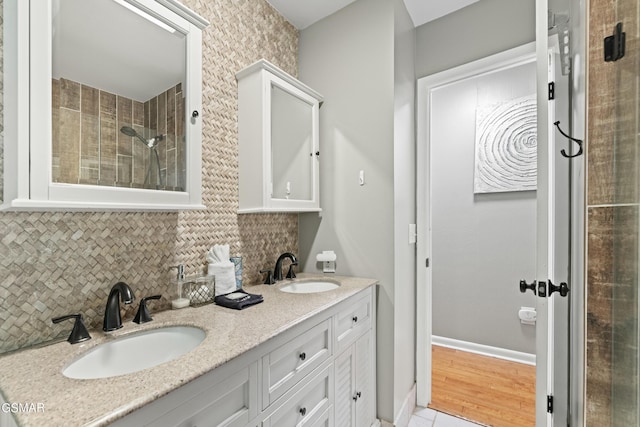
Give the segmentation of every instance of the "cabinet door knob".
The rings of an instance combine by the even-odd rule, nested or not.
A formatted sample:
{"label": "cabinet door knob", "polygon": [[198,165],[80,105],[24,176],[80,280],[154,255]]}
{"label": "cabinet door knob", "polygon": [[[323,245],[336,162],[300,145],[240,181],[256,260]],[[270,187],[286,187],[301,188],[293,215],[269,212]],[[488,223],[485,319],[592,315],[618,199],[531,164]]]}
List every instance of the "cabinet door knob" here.
{"label": "cabinet door knob", "polygon": [[357,316],[353,316],[352,318],[353,322],[357,323],[358,322],[358,318]]}
{"label": "cabinet door knob", "polygon": [[299,413],[304,417],[306,414],[306,409],[307,408],[303,407],[299,409]]}
{"label": "cabinet door knob", "polygon": [[192,113],[192,117],[195,118],[199,117],[199,112],[196,110],[195,109]]}
{"label": "cabinet door knob", "polygon": [[352,399],[355,401],[357,401],[361,396],[361,392],[356,392],[353,397]]}
{"label": "cabinet door knob", "polygon": [[300,360],[304,361],[306,358],[306,354],[305,352],[301,352],[299,355]]}

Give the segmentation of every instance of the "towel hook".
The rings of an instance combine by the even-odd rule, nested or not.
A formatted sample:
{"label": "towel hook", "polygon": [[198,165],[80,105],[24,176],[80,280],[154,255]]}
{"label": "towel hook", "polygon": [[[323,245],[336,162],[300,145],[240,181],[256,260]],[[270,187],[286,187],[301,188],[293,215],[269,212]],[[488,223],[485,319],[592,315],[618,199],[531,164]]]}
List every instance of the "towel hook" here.
{"label": "towel hook", "polygon": [[583,154],[583,140],[574,138],[565,133],[560,127],[560,121],[556,121],[554,124],[562,135],[568,139],[578,144],[579,149],[577,153],[572,155],[567,154],[565,150],[563,148],[561,151],[561,155],[566,158],[573,158],[579,156]]}

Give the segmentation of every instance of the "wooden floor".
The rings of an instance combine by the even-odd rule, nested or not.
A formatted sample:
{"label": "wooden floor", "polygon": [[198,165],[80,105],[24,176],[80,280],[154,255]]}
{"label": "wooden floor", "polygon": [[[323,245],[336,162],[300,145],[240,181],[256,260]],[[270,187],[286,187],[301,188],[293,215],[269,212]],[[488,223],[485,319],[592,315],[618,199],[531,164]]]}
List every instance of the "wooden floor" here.
{"label": "wooden floor", "polygon": [[433,345],[432,384],[432,402],[430,408],[495,427],[535,427],[535,367],[528,365],[480,355]]}

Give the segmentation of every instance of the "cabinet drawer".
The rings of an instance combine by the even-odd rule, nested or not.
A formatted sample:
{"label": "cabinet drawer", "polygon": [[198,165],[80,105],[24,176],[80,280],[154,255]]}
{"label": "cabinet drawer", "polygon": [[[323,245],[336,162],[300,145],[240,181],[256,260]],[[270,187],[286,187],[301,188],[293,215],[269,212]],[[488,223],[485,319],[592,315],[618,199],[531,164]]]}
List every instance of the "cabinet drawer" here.
{"label": "cabinet drawer", "polygon": [[371,327],[371,315],[372,305],[370,292],[365,292],[365,295],[352,303],[335,316],[336,320],[337,352],[339,353],[355,341],[360,335]]}
{"label": "cabinet drawer", "polygon": [[332,427],[336,424],[334,423],[333,410],[333,405],[330,405],[327,409],[318,416],[311,420],[305,421],[301,426],[308,427]]}
{"label": "cabinet drawer", "polygon": [[263,422],[263,427],[294,427],[329,426],[333,425],[330,418],[332,405],[332,389],[333,385],[331,373],[332,371],[332,364],[327,365],[316,374],[303,386],[298,390],[287,394],[287,399]]}
{"label": "cabinet drawer", "polygon": [[[257,379],[257,372],[251,372],[251,368],[246,368],[232,376],[207,392],[200,395],[173,411],[162,417],[162,423],[178,426],[191,426],[202,425],[226,427],[245,426],[255,414],[255,406],[250,398],[252,394],[251,390],[258,386],[252,383]],[[204,408],[196,413],[190,412],[197,409]],[[188,417],[183,416],[190,413]]]}
{"label": "cabinet drawer", "polygon": [[[208,379],[197,380],[182,387],[161,398],[113,424],[115,426],[125,426],[184,427],[197,425],[202,426],[237,427],[246,426],[258,413],[257,397],[258,377],[258,363],[255,362],[223,378],[214,378],[218,372]],[[208,386],[211,382],[216,385]]]}
{"label": "cabinet drawer", "polygon": [[267,407],[308,374],[330,357],[332,353],[332,327],[331,318],[302,333],[263,357],[263,409]]}

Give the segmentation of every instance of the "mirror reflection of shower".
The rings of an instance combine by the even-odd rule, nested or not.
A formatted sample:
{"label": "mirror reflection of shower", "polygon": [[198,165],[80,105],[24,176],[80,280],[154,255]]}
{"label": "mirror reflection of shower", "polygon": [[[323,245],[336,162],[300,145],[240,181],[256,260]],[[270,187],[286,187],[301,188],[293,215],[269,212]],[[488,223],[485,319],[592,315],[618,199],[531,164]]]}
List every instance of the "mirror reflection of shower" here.
{"label": "mirror reflection of shower", "polygon": [[[136,130],[128,126],[124,126],[119,130],[125,135],[136,138],[148,148],[154,152],[154,156],[152,156],[155,160],[158,182],[162,188],[164,185],[160,169],[159,156],[156,148],[158,143],[164,139],[166,135],[160,134],[148,139],[143,138]],[[151,161],[149,164],[143,185],[146,187],[150,184],[151,171],[153,162]]]}

